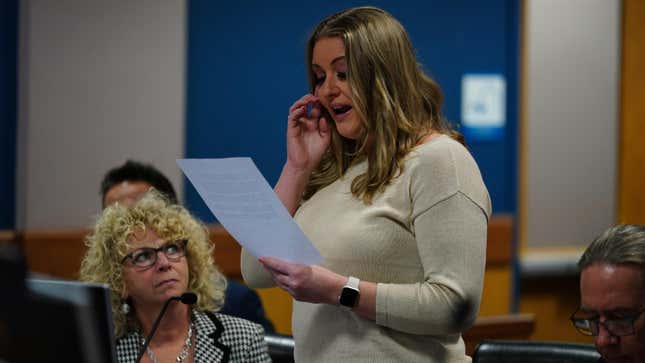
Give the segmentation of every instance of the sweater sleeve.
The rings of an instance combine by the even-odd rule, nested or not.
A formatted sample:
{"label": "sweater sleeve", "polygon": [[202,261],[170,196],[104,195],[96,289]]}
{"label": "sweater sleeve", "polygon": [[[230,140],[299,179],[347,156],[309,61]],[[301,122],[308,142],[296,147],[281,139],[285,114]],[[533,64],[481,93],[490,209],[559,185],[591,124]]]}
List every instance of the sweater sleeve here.
{"label": "sweater sleeve", "polygon": [[456,192],[415,217],[413,221],[418,250],[424,273],[423,281],[410,284],[389,284],[381,283],[377,285],[376,318],[377,324],[413,334],[454,334],[464,331],[474,322],[479,310],[483,281],[487,225],[487,212],[462,192]]}
{"label": "sweater sleeve", "polygon": [[265,270],[256,257],[244,248],[242,248],[241,255],[241,271],[243,279],[248,286],[255,288],[263,288],[274,287],[275,284],[269,272]]}

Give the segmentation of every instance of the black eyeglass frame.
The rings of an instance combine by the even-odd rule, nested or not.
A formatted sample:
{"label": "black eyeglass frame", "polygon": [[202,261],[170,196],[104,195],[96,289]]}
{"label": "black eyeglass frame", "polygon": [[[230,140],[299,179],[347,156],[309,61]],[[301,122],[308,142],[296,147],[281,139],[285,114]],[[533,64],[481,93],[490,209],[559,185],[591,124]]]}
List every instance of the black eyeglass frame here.
{"label": "black eyeglass frame", "polygon": [[[601,325],[613,336],[627,336],[635,334],[636,330],[634,324],[640,317],[645,310],[643,309],[636,311],[633,315],[622,318],[614,319],[608,319],[604,322],[599,320],[599,318],[589,319],[576,318],[575,315],[580,311],[579,307],[569,318],[576,330],[582,334],[588,336],[598,336],[599,332],[599,328]],[[631,328],[629,332],[625,333],[616,333],[607,325],[615,322],[628,323]],[[588,333],[582,329],[575,322],[585,322],[585,320],[590,328]],[[592,324],[596,324],[595,333],[593,331]]]}
{"label": "black eyeglass frame", "polygon": [[[122,260],[121,259],[121,264],[125,264],[128,259],[132,259],[132,267],[143,268],[147,268],[155,265],[157,261],[158,257],[158,253],[161,252],[170,260],[174,261],[186,255],[186,248],[188,241],[186,238],[181,240],[171,241],[165,243],[158,248],[146,247],[137,249],[124,256]],[[143,266],[137,265],[134,261],[134,255],[141,251],[148,251],[153,252],[152,256],[154,256],[152,261],[149,265]],[[183,247],[183,253],[179,256],[173,257],[169,257],[165,249],[171,245],[178,243]]]}

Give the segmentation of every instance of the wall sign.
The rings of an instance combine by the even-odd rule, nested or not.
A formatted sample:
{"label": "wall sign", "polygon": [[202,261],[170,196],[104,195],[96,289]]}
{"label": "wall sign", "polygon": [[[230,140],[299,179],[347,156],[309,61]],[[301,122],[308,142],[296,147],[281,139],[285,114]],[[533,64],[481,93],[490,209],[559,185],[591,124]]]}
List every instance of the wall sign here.
{"label": "wall sign", "polygon": [[462,131],[467,140],[499,140],[503,138],[506,119],[505,115],[506,111],[506,85],[505,78],[500,74],[465,74],[462,78],[462,102],[461,106],[462,126]]}

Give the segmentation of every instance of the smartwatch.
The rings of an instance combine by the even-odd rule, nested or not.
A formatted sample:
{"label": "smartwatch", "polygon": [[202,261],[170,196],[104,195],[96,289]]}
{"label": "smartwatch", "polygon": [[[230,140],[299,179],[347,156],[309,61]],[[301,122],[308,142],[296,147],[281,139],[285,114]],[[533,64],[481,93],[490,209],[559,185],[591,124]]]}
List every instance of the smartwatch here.
{"label": "smartwatch", "polygon": [[346,307],[351,308],[355,307],[357,305],[360,295],[359,284],[360,280],[356,277],[350,276],[348,281],[342,289],[339,298],[339,304]]}

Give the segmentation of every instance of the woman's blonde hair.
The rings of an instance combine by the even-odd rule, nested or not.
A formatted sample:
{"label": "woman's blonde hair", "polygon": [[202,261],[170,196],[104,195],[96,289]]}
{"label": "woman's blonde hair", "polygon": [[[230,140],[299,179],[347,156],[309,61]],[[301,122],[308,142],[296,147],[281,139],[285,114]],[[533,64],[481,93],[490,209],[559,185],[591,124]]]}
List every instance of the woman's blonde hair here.
{"label": "woman's blonde hair", "polygon": [[119,308],[123,301],[122,297],[125,291],[122,260],[130,250],[128,241],[131,236],[145,234],[145,229],[150,228],[161,238],[168,240],[187,240],[186,257],[189,270],[188,290],[195,293],[198,297],[197,303],[192,308],[199,311],[212,311],[219,308],[223,304],[226,281],[222,274],[215,268],[212,256],[213,246],[208,237],[208,230],[183,207],[171,204],[160,194],[153,190],[130,208],[115,204],[105,209],[96,222],[93,232],[86,238],[87,252],[81,264],[80,277],[82,281],[105,283],[112,288],[111,304],[114,318],[116,337],[122,336],[127,330],[140,328],[132,313],[125,315]]}
{"label": "woman's blonde hair", "polygon": [[[341,137],[331,121],[331,146],[311,178],[304,195],[305,199],[342,176],[353,163],[368,159],[368,170],[352,181],[351,190],[353,195],[369,204],[376,193],[382,192],[392,179],[403,170],[403,158],[425,137],[434,131],[449,135],[463,143],[463,139],[442,116],[441,107],[443,96],[438,84],[425,74],[416,59],[413,47],[403,26],[387,12],[373,7],[359,7],[338,12],[323,20],[316,28],[308,40],[306,56],[311,93],[315,92],[316,78],[312,68],[313,50],[317,41],[322,38],[339,37],[344,41],[345,57],[348,67],[347,75],[352,97],[353,111],[362,123],[364,132],[356,141]],[[333,120],[327,111],[323,109],[323,115],[327,121]],[[367,144],[369,135],[373,135],[373,140],[368,152]]]}

